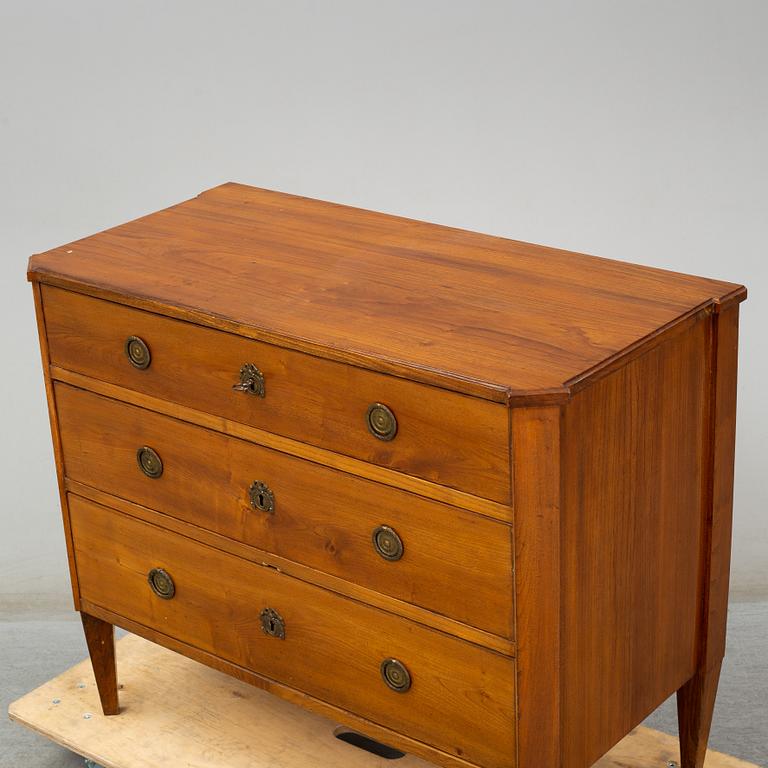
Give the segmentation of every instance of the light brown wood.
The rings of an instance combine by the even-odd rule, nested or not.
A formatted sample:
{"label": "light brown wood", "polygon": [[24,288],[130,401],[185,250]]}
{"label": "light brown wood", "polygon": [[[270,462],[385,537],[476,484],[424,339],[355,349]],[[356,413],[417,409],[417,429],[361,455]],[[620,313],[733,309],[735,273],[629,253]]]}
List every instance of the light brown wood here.
{"label": "light brown wood", "polygon": [[708,468],[708,483],[705,514],[707,535],[703,560],[708,566],[705,570],[706,582],[703,586],[703,604],[705,616],[702,622],[700,636],[700,666],[709,668],[719,664],[725,654],[725,646],[731,549],[737,382],[738,329],[739,311],[737,304],[716,315],[713,330],[714,337],[712,344],[714,360],[711,424],[708,444],[711,464]]}
{"label": "light brown wood", "polygon": [[[87,615],[132,631],[296,703],[353,724],[450,768],[587,768],[677,689],[685,768],[701,768],[724,647],[731,521],[738,304],[747,292],[738,285],[633,266],[234,185],[224,185],[178,206],[30,260],[62,495],[76,601]],[[415,665],[417,684],[395,705],[374,670],[387,648]],[[285,604],[297,636],[269,645],[255,616],[275,599]],[[392,443],[378,441],[366,430],[365,411],[371,402],[384,402],[396,412],[400,430]],[[405,540],[405,557],[395,564],[375,559],[369,533],[377,525],[392,525]],[[169,604],[150,594],[145,573],[157,558],[185,584]],[[231,390],[245,361],[266,373],[265,399]],[[161,452],[166,473],[152,481],[137,473],[134,451],[146,443]],[[258,478],[277,493],[274,516],[251,510],[245,491]],[[131,334],[143,337],[153,354],[149,369],[131,367],[122,345]]]}
{"label": "light brown wood", "polygon": [[167,210],[31,258],[30,279],[59,283],[294,348],[491,398],[567,395],[565,383],[621,352],[692,310],[722,300],[739,300],[746,295],[740,286],[606,260],[229,183]]}
{"label": "light brown wood", "polygon": [[93,671],[97,686],[103,715],[115,715],[119,714],[118,691],[114,642],[114,628],[112,624],[83,612],[81,618]]}
{"label": "light brown wood", "polygon": [[677,691],[679,726],[683,768],[702,768],[711,725],[722,660],[725,650],[731,541],[735,442],[738,331],[738,306],[731,306],[713,317],[711,350],[712,358],[709,420],[705,455],[708,461],[703,513],[704,531],[701,561],[701,600],[702,610],[698,633],[698,657],[696,675]]}
{"label": "light brown wood", "polygon": [[515,644],[513,640],[498,636],[416,606],[412,603],[396,599],[326,573],[280,557],[272,553],[249,546],[199,527],[68,479],[65,484],[67,489],[74,494],[119,511],[149,523],[180,534],[239,557],[277,570],[291,576],[363,602],[387,612],[396,614],[508,656],[515,656]]}
{"label": "light brown wood", "polygon": [[[120,718],[108,718],[98,714],[98,698],[88,660],[80,663],[10,704],[10,719],[107,768],[178,768],[191,764],[201,768],[373,768],[428,768],[429,764],[412,755],[390,762],[333,738],[339,721],[317,715],[131,634],[116,643],[125,704]],[[678,758],[675,737],[639,727],[596,764],[596,768],[658,768]],[[711,751],[707,754],[706,768],[757,768],[736,758]],[[184,681],[184,695],[177,695],[179,679]],[[93,716],[84,720],[85,712]]]}
{"label": "light brown wood", "polygon": [[[511,527],[488,519],[195,426],[61,384],[55,386],[67,477],[264,550],[390,595],[508,638],[513,636]],[[404,543],[403,558],[395,562],[384,560],[373,547],[372,532],[380,525],[392,526]],[[153,446],[163,460],[162,477],[150,480],[139,469],[135,453],[143,445]],[[275,511],[271,514],[251,508],[247,490],[255,480],[266,483],[275,495]]]}
{"label": "light brown wood", "polygon": [[562,571],[562,626],[563,766],[577,768],[590,765],[693,675],[696,665],[696,634],[699,615],[700,543],[704,534],[702,511],[705,468],[701,455],[708,407],[708,376],[709,323],[699,323],[686,334],[674,338],[576,395],[565,410],[562,436],[563,488]]}
{"label": "light brown wood", "polygon": [[[390,376],[375,373],[240,337],[43,285],[42,291],[51,364],[222,417],[260,428],[502,502],[510,502],[510,487],[506,449],[508,442],[506,409],[501,405]],[[368,406],[379,401],[393,409],[398,421],[397,434],[392,441],[382,441],[370,434],[365,421]],[[264,375],[266,386],[265,398],[234,391],[242,364],[254,363]],[[128,336],[138,336],[148,344],[152,357],[149,367],[141,371],[130,364],[123,346]]]}
{"label": "light brown wood", "polygon": [[74,551],[70,528],[66,494],[61,441],[54,395],[54,387],[50,367],[50,357],[45,324],[45,317],[42,304],[41,285],[37,284],[33,286],[33,294],[42,365],[52,441],[57,480],[65,538],[74,606],[75,610],[79,610],[79,591],[74,560]]}
{"label": "light brown wood", "polygon": [[677,691],[678,722],[679,726],[681,760],[680,764],[681,768],[701,768],[704,764],[721,668],[720,662],[711,667],[699,669],[693,677]]}
{"label": "light brown wood", "polygon": [[[388,761],[342,742],[333,736],[341,721],[313,713],[135,635],[129,635],[116,642],[124,708],[119,718],[106,718],[99,714],[99,701],[89,660],[80,663],[9,705],[11,719],[37,731],[56,742],[106,768],[155,768],[193,765],[204,768],[384,768],[386,764],[402,768],[427,768],[432,765],[410,754],[400,760]],[[183,695],[179,695],[179,681],[183,681]],[[468,765],[457,759],[455,766]]]}
{"label": "light brown wood", "polygon": [[[507,703],[514,700],[514,661],[334,594],[232,556],[70,495],[70,511],[82,599],[176,639],[360,715],[457,756],[493,768],[514,766],[514,719]],[[405,693],[393,692],[382,681],[379,664],[388,657],[402,660],[412,676],[412,687]],[[168,601],[156,597],[147,583],[147,573],[156,566],[165,569],[175,581],[176,595]],[[281,640],[263,633],[259,617],[261,609],[274,608],[285,621],[285,638]]]}
{"label": "light brown wood", "polygon": [[245,425],[182,406],[60,368],[52,365],[50,369],[52,379],[164,414],[286,453],[390,486],[476,512],[494,519],[509,522],[513,519],[511,506],[485,499],[382,467]]}
{"label": "light brown wood", "polygon": [[472,764],[461,758],[442,751],[333,705],[253,672],[226,660],[89,603],[84,600],[83,607],[93,614],[128,629],[132,633],[231,676],[243,682],[274,694],[282,699],[334,720],[389,745],[427,759],[446,768],[469,768]]}
{"label": "light brown wood", "polygon": [[[677,737],[644,727],[638,727],[633,731],[606,755],[594,764],[594,768],[663,768],[671,763],[680,764],[680,755]],[[706,755],[705,768],[760,768],[754,764],[710,749]]]}
{"label": "light brown wood", "polygon": [[517,635],[523,640],[517,644],[517,663],[518,761],[521,766],[559,766],[561,758],[561,632],[567,632],[568,628],[561,628],[561,591],[560,426],[561,412],[558,406],[516,409],[511,410],[512,462],[515,484],[515,562]]}

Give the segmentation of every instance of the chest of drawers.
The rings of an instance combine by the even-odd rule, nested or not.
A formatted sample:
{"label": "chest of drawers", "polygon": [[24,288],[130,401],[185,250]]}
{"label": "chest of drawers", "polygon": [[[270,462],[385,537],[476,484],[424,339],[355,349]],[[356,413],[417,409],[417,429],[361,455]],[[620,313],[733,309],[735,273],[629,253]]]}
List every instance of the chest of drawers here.
{"label": "chest of drawers", "polygon": [[738,309],[746,293],[741,286],[614,262],[228,183],[174,207],[31,258],[28,275],[33,283],[75,605],[80,610],[105,715],[119,713],[113,628],[118,625],[335,719],[369,736],[449,768],[587,768],[675,691],[678,697],[683,768],[702,768],[724,645],[730,547]]}

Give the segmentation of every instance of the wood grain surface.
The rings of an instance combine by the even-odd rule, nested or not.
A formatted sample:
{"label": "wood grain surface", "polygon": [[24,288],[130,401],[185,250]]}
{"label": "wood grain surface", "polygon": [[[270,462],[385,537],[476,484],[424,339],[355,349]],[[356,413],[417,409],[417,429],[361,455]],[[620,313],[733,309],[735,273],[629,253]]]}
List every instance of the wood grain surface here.
{"label": "wood grain surface", "polygon": [[[514,689],[515,668],[513,660],[340,596],[136,520],[70,494],[70,510],[81,594],[83,603],[106,607],[116,614],[352,712],[469,761],[494,768],[515,766]],[[386,658],[400,659],[410,671],[413,686],[405,693],[392,692],[382,680],[379,665]],[[147,583],[147,573],[156,566],[165,569],[175,581],[176,593],[170,601],[157,598]],[[273,607],[285,621],[285,639],[270,637],[261,630],[260,610]]]}
{"label": "wood grain surface", "polygon": [[79,592],[74,557],[74,546],[72,540],[69,519],[60,433],[54,393],[54,385],[51,373],[50,358],[42,300],[42,286],[37,284],[33,286],[33,294],[42,367],[51,434],[57,481],[66,546],[74,608],[79,611]]}
{"label": "wood grain surface", "polygon": [[680,768],[702,768],[705,759],[721,669],[721,662],[716,662],[708,666],[699,668],[691,679],[677,691],[677,705],[679,738],[681,758]]}
{"label": "wood grain surface", "polygon": [[29,278],[66,286],[299,349],[490,398],[564,396],[569,382],[692,311],[713,302],[741,300],[746,294],[741,286],[626,264],[228,183],[174,207],[31,258]]}
{"label": "wood grain surface", "polygon": [[696,633],[700,615],[705,465],[702,456],[709,405],[708,355],[711,323],[703,321],[583,391],[565,408],[562,439],[562,612],[563,765],[567,768],[585,768],[597,759],[694,674],[696,667]]}
{"label": "wood grain surface", "polygon": [[705,515],[707,534],[703,559],[710,566],[706,569],[703,600],[704,615],[700,636],[700,666],[708,667],[720,664],[725,651],[727,614],[731,553],[735,448],[739,311],[736,305],[716,315],[713,330],[715,337],[713,341],[714,367],[712,380],[710,433],[707,442],[707,491]]}
{"label": "wood grain surface", "polygon": [[562,697],[561,646],[567,627],[561,626],[562,575],[561,552],[561,408],[556,406],[511,409],[513,473],[515,480],[515,562],[518,693],[518,761],[520,766],[559,766],[561,758],[561,701]]}
{"label": "wood grain surface", "polygon": [[284,437],[270,432],[216,416],[86,376],[52,365],[50,371],[52,380],[62,382],[159,413],[164,414],[291,455],[362,477],[387,486],[401,489],[506,522],[512,522],[512,507],[508,504],[502,504],[377,465]]}
{"label": "wood grain surface", "polygon": [[[463,510],[423,498],[92,393],[57,382],[55,389],[67,477],[228,537],[509,638],[513,637],[512,527]],[[374,550],[371,533],[381,524],[393,528],[403,541],[404,553],[399,561],[387,561]],[[137,467],[136,452],[144,444],[153,447],[163,460],[163,475],[151,480]],[[259,511],[249,504],[248,489],[254,481],[264,482],[274,494],[274,513]]]}
{"label": "wood grain surface", "polygon": [[179,519],[98,490],[70,479],[65,480],[66,489],[72,493],[141,520],[198,541],[212,547],[266,567],[273,568],[292,577],[320,586],[346,597],[350,597],[386,612],[399,615],[431,628],[453,635],[485,648],[491,649],[514,658],[516,647],[514,640],[496,635],[418,606],[406,600],[401,600],[299,563],[212,532]]}
{"label": "wood grain surface", "polygon": [[[447,768],[579,768],[628,764],[604,755],[673,692],[678,692],[683,768],[702,768],[725,639],[733,483],[738,303],[747,296],[743,286],[636,266],[228,183],[166,210],[33,257],[30,264],[75,601],[83,620],[106,712],[117,710],[110,626],[116,625]],[[371,403],[385,403],[397,415],[398,433],[392,442],[377,440],[367,429],[366,412]],[[389,563],[374,552],[371,534],[379,524],[394,528],[405,543],[403,559]],[[408,693],[394,693],[383,682],[378,665],[389,656],[404,662],[414,678]],[[256,364],[265,377],[266,398],[232,390],[244,363]],[[170,601],[152,594],[146,575],[153,566],[169,570],[178,590]],[[164,474],[150,480],[136,466],[136,450],[145,444],[162,455]],[[152,354],[149,368],[132,367],[123,348],[129,336],[142,337]],[[253,510],[247,488],[258,479],[275,493],[274,513]],[[270,606],[286,620],[285,640],[265,635],[258,615]]]}
{"label": "wood grain surface", "polygon": [[98,689],[101,708],[104,715],[115,715],[119,714],[118,687],[116,668],[114,628],[112,624],[83,612],[81,618],[91,663]]}
{"label": "wood grain surface", "polygon": [[678,691],[677,698],[682,761],[681,768],[701,768],[708,740],[723,656],[725,652],[732,527],[736,413],[738,334],[738,306],[733,306],[714,316],[712,328],[710,390],[710,408],[704,454],[707,469],[703,515],[704,534],[701,558],[701,613],[697,636],[698,657],[696,674]]}
{"label": "wood grain surface", "polygon": [[[500,404],[341,364],[225,333],[50,287],[43,286],[43,301],[51,360],[54,365],[212,414],[322,447],[508,504],[510,495],[507,410]],[[390,441],[378,440],[367,429],[366,414],[370,403],[382,402],[394,411],[398,423],[396,436]],[[267,389],[265,398],[234,391],[242,364],[252,362],[263,372]],[[143,371],[131,365],[123,348],[128,336],[140,336],[150,348],[151,364]]]}
{"label": "wood grain surface", "polygon": [[[431,764],[412,755],[390,761],[338,740],[333,734],[340,728],[338,719],[320,716],[131,634],[116,642],[124,708],[119,718],[103,717],[98,711],[98,698],[89,661],[85,660],[10,704],[10,719],[107,768],[180,768],[193,765],[199,768],[388,768],[427,768]],[[661,768],[671,761],[679,761],[676,738],[640,727],[596,763],[595,768]],[[758,768],[737,758],[709,751],[704,768]],[[447,755],[431,754],[433,760],[457,768],[462,762],[446,763]],[[379,731],[377,738],[384,741],[399,737]],[[182,695],[178,695],[180,679],[184,681]]]}

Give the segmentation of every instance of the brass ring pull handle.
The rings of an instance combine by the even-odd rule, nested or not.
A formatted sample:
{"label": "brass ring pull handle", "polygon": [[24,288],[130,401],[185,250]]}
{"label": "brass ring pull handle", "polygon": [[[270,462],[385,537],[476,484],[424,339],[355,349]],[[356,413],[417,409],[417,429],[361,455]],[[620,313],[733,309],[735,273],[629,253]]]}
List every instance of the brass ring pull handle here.
{"label": "brass ring pull handle", "polygon": [[378,439],[384,441],[390,441],[396,436],[398,427],[396,417],[389,407],[381,403],[373,403],[368,407],[366,415],[366,422],[369,432]]}
{"label": "brass ring pull handle", "polygon": [[175,594],[175,586],[172,578],[168,572],[161,568],[152,568],[147,575],[148,582],[154,594],[162,599],[169,600],[173,598]]}
{"label": "brass ring pull handle", "polygon": [[248,490],[248,494],[251,506],[255,509],[270,514],[274,513],[275,507],[275,496],[272,490],[264,483],[260,481],[254,481],[250,486]]}
{"label": "brass ring pull handle", "polygon": [[395,530],[386,525],[382,525],[375,528],[372,534],[372,539],[375,550],[384,559],[390,561],[397,561],[402,558],[404,551],[404,546],[402,540]]}
{"label": "brass ring pull handle", "polygon": [[148,368],[151,362],[151,353],[146,343],[139,336],[129,336],[126,340],[124,346],[125,353],[130,363],[136,368],[142,370]]}
{"label": "brass ring pull handle", "polygon": [[260,613],[260,619],[263,632],[267,635],[279,639],[285,639],[285,622],[278,612],[272,608],[264,608]]}
{"label": "brass ring pull handle", "polygon": [[380,668],[381,676],[388,687],[394,691],[399,693],[403,693],[409,690],[411,686],[411,675],[403,663],[392,657],[381,662]]}
{"label": "brass ring pull handle", "polygon": [[148,477],[154,479],[159,478],[163,473],[163,463],[158,453],[152,448],[148,446],[143,446],[137,450],[137,463],[142,472]]}
{"label": "brass ring pull handle", "polygon": [[252,363],[244,363],[241,367],[239,374],[239,382],[233,385],[232,389],[239,392],[243,392],[261,397],[265,397],[265,381],[264,376],[260,370]]}

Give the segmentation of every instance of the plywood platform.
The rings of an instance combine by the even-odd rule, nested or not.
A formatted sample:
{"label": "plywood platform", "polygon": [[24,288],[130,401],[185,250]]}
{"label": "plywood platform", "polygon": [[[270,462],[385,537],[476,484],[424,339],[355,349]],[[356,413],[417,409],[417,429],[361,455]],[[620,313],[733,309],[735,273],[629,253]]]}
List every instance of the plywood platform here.
{"label": "plywood platform", "polygon": [[[430,768],[431,764],[410,755],[392,761],[376,756],[333,737],[338,724],[130,634],[118,642],[118,671],[121,684],[122,713],[114,718],[101,716],[90,662],[86,660],[13,703],[9,709],[10,718],[107,768],[301,768]],[[669,761],[678,761],[676,738],[639,727],[597,764],[597,768],[666,768]],[[705,768],[757,768],[750,763],[710,751]]]}

